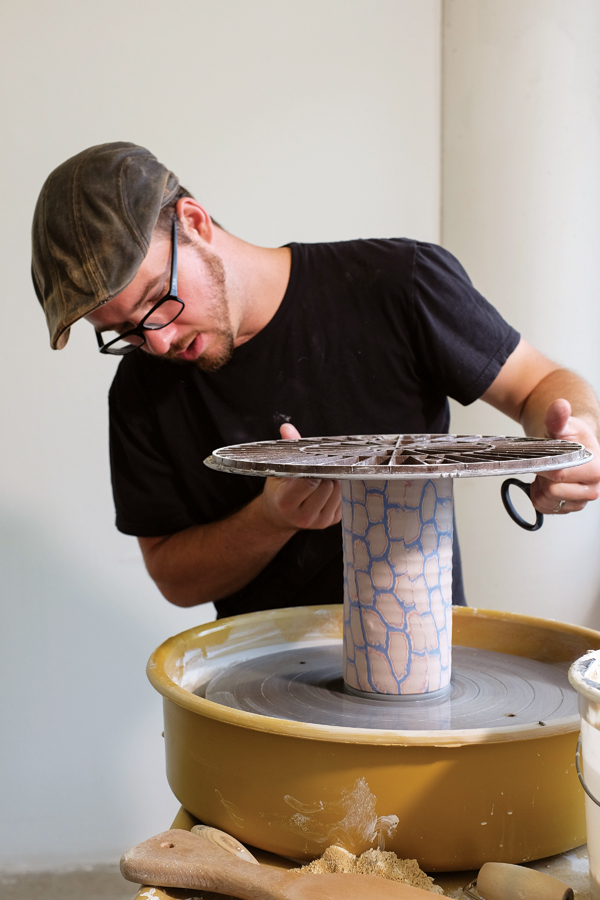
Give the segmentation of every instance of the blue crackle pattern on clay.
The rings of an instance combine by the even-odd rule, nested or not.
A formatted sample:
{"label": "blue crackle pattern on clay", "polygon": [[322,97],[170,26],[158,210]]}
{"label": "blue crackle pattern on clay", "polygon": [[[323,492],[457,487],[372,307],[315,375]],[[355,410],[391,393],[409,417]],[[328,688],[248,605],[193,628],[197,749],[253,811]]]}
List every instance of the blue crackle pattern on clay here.
{"label": "blue crackle pattern on clay", "polygon": [[364,691],[391,694],[414,694],[440,690],[449,683],[451,672],[453,486],[451,478],[377,481],[342,481],[342,518],[344,549],[344,679],[349,686]]}

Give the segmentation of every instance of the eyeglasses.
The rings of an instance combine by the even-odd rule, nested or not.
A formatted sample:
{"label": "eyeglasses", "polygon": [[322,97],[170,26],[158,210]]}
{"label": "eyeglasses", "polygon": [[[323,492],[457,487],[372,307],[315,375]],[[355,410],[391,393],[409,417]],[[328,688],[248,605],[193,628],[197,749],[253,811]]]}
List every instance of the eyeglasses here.
{"label": "eyeglasses", "polygon": [[125,355],[138,349],[146,343],[145,330],[155,331],[163,328],[170,324],[180,315],[184,308],[184,303],[177,296],[177,216],[173,218],[172,239],[171,270],[170,288],[168,293],[156,303],[142,319],[136,327],[122,333],[105,343],[101,333],[96,329],[96,336],[100,353],[115,355]]}

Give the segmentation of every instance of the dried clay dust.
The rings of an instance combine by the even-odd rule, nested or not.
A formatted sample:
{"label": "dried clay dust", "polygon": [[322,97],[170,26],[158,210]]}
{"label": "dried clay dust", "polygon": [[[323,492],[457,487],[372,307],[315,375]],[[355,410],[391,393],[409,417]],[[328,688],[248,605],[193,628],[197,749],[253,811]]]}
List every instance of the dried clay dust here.
{"label": "dried clay dust", "polygon": [[443,889],[433,883],[433,879],[421,870],[415,859],[400,860],[394,852],[372,849],[367,850],[358,857],[343,848],[336,846],[328,847],[321,857],[295,871],[302,873],[324,874],[335,873],[365,874],[378,876],[406,884],[438,894],[444,894]]}

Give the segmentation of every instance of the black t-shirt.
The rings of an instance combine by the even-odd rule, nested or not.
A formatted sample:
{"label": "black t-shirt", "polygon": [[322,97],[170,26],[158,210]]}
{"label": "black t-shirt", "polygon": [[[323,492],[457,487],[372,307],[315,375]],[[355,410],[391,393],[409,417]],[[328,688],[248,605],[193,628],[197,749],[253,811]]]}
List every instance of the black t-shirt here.
{"label": "black t-shirt", "polygon": [[[475,289],[457,259],[438,246],[402,239],[314,244],[291,244],[291,277],[280,307],[263,330],[235,350],[231,361],[216,373],[203,373],[192,363],[181,366],[138,351],[122,359],[110,391],[111,461],[117,527],[124,533],[140,536],[162,536],[222,518],[248,503],[263,489],[261,478],[214,472],[202,462],[218,446],[278,438],[280,424],[291,421],[303,436],[385,433],[444,433],[449,425],[448,395],[466,406],[485,392],[518,342],[519,336]],[[256,610],[342,601],[343,597],[341,531],[339,524],[324,531],[299,531],[256,578],[243,589],[215,604],[220,617]],[[464,603],[459,555],[455,555],[453,583],[454,602]]]}

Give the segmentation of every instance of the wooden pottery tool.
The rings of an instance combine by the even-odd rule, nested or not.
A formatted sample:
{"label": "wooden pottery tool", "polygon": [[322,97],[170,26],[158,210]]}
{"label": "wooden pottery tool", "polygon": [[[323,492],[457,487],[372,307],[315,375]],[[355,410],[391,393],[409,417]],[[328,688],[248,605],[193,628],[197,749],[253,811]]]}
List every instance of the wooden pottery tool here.
{"label": "wooden pottery tool", "polygon": [[216,845],[235,857],[254,864],[259,865],[258,861],[247,848],[231,835],[225,832],[215,828],[201,824],[192,826],[191,833],[199,837]]}
{"label": "wooden pottery tool", "polygon": [[[474,898],[483,898],[483,900],[573,900],[574,896],[573,890],[561,881],[543,873],[522,866],[504,863],[490,863],[483,864],[479,872],[477,879],[465,889],[465,893]],[[476,893],[471,889],[476,888]]]}
{"label": "wooden pottery tool", "polygon": [[389,881],[376,876],[347,874],[316,875],[270,869],[239,858],[213,841],[180,829],[172,829],[147,840],[125,853],[121,859],[121,872],[126,879],[140,884],[208,891],[229,895],[245,900],[372,900],[376,897],[380,900],[431,900],[430,893],[414,887]]}
{"label": "wooden pottery tool", "polygon": [[[202,839],[216,844],[228,853],[257,865],[261,864],[247,848],[231,835],[223,831],[199,823],[192,826],[191,832]],[[142,885],[134,900],[197,900],[196,896],[188,890],[182,890],[171,888],[160,890],[155,886]],[[178,821],[182,818],[179,814],[171,828],[182,828],[187,831],[186,823]],[[212,892],[202,891],[202,899],[211,900],[217,896]],[[289,867],[281,866],[285,869]]]}

